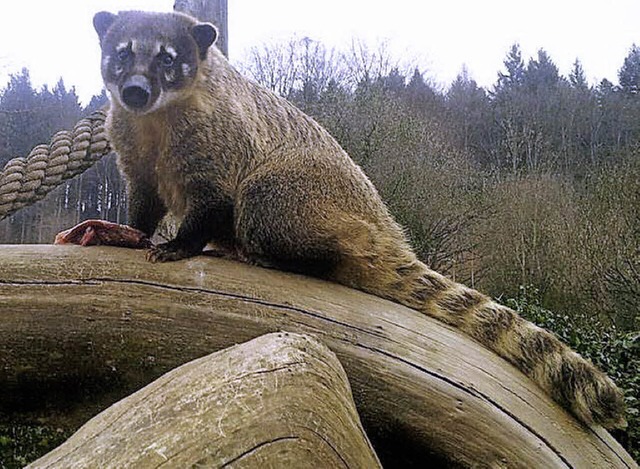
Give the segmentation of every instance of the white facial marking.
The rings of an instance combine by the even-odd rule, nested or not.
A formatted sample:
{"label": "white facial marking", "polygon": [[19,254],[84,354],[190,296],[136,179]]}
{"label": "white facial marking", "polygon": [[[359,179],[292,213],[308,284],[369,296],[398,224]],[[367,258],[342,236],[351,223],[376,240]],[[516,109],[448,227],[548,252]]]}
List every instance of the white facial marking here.
{"label": "white facial marking", "polygon": [[116,48],[116,52],[118,52],[118,53],[125,50],[129,47],[129,42],[123,42],[119,44],[118,45]]}
{"label": "white facial marking", "polygon": [[107,55],[105,55],[102,60],[102,68],[107,69],[110,61],[111,60],[111,56]]}
{"label": "white facial marking", "polygon": [[177,56],[177,52],[174,47],[168,46],[167,46],[165,50],[174,60]]}
{"label": "white facial marking", "polygon": [[107,90],[110,95],[110,100],[113,102],[117,102],[120,106],[124,107],[124,105],[121,100],[120,97],[118,88],[116,84],[112,83],[106,83],[106,88]]}
{"label": "white facial marking", "polygon": [[182,70],[183,76],[187,77],[190,76],[191,72],[191,68],[187,63],[183,63],[182,66]]}
{"label": "white facial marking", "polygon": [[175,71],[174,69],[170,69],[165,72],[165,78],[168,82],[172,82],[175,81],[176,77]]}

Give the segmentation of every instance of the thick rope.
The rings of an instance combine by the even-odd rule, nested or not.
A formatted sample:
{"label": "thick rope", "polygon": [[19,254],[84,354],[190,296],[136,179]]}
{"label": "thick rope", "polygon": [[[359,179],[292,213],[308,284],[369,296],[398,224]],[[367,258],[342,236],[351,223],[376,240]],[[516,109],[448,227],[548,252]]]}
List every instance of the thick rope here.
{"label": "thick rope", "polygon": [[77,123],[72,131],[61,131],[55,134],[49,144],[42,144],[35,147],[26,158],[20,157],[10,160],[0,174],[0,220],[22,208],[30,205],[44,198],[46,194],[65,181],[83,172],[111,151],[105,128],[105,121],[108,107],[105,106]]}

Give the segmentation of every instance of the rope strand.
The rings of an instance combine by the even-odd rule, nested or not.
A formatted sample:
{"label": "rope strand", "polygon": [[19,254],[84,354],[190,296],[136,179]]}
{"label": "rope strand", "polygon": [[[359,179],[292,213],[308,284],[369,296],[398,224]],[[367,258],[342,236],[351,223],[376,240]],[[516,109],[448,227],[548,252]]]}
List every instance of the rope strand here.
{"label": "rope strand", "polygon": [[73,131],[60,131],[53,136],[50,143],[37,145],[27,157],[14,158],[7,163],[0,174],[0,220],[42,199],[52,190],[67,180],[83,172],[109,153],[111,149],[106,132],[105,123],[108,107],[106,106],[77,122]]}

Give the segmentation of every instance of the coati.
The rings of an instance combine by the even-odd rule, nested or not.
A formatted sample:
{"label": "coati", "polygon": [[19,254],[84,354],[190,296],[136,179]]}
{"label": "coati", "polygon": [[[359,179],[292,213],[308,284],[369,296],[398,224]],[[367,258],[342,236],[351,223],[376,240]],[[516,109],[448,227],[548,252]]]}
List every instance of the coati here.
{"label": "coati", "polygon": [[217,35],[215,27],[179,13],[151,13],[131,11],[114,14],[100,11],[93,19],[102,49],[101,71],[111,102],[107,125],[111,143],[119,156],[119,165],[128,183],[130,225],[150,235],[168,211],[181,221],[175,238],[150,250],[148,256],[154,262],[173,261],[197,255],[211,242],[222,252],[258,265],[314,275],[391,300],[428,314],[466,333],[519,368],[562,405],[587,424],[597,423],[609,428],[624,425],[622,394],[609,378],[546,331],[520,318],[517,314],[480,293],[452,281],[420,262],[369,179],[324,128],[284,99],[240,75],[213,45]]}

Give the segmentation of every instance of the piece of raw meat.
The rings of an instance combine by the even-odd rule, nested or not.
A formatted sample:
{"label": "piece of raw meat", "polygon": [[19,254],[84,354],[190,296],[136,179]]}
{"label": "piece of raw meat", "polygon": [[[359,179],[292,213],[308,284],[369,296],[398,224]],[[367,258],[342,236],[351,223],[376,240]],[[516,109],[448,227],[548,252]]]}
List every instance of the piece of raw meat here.
{"label": "piece of raw meat", "polygon": [[58,233],[55,238],[54,244],[78,244],[83,246],[98,245],[104,245],[124,247],[139,249],[149,248],[154,245],[147,236],[142,232],[129,226],[101,220],[87,220],[67,230]]}

